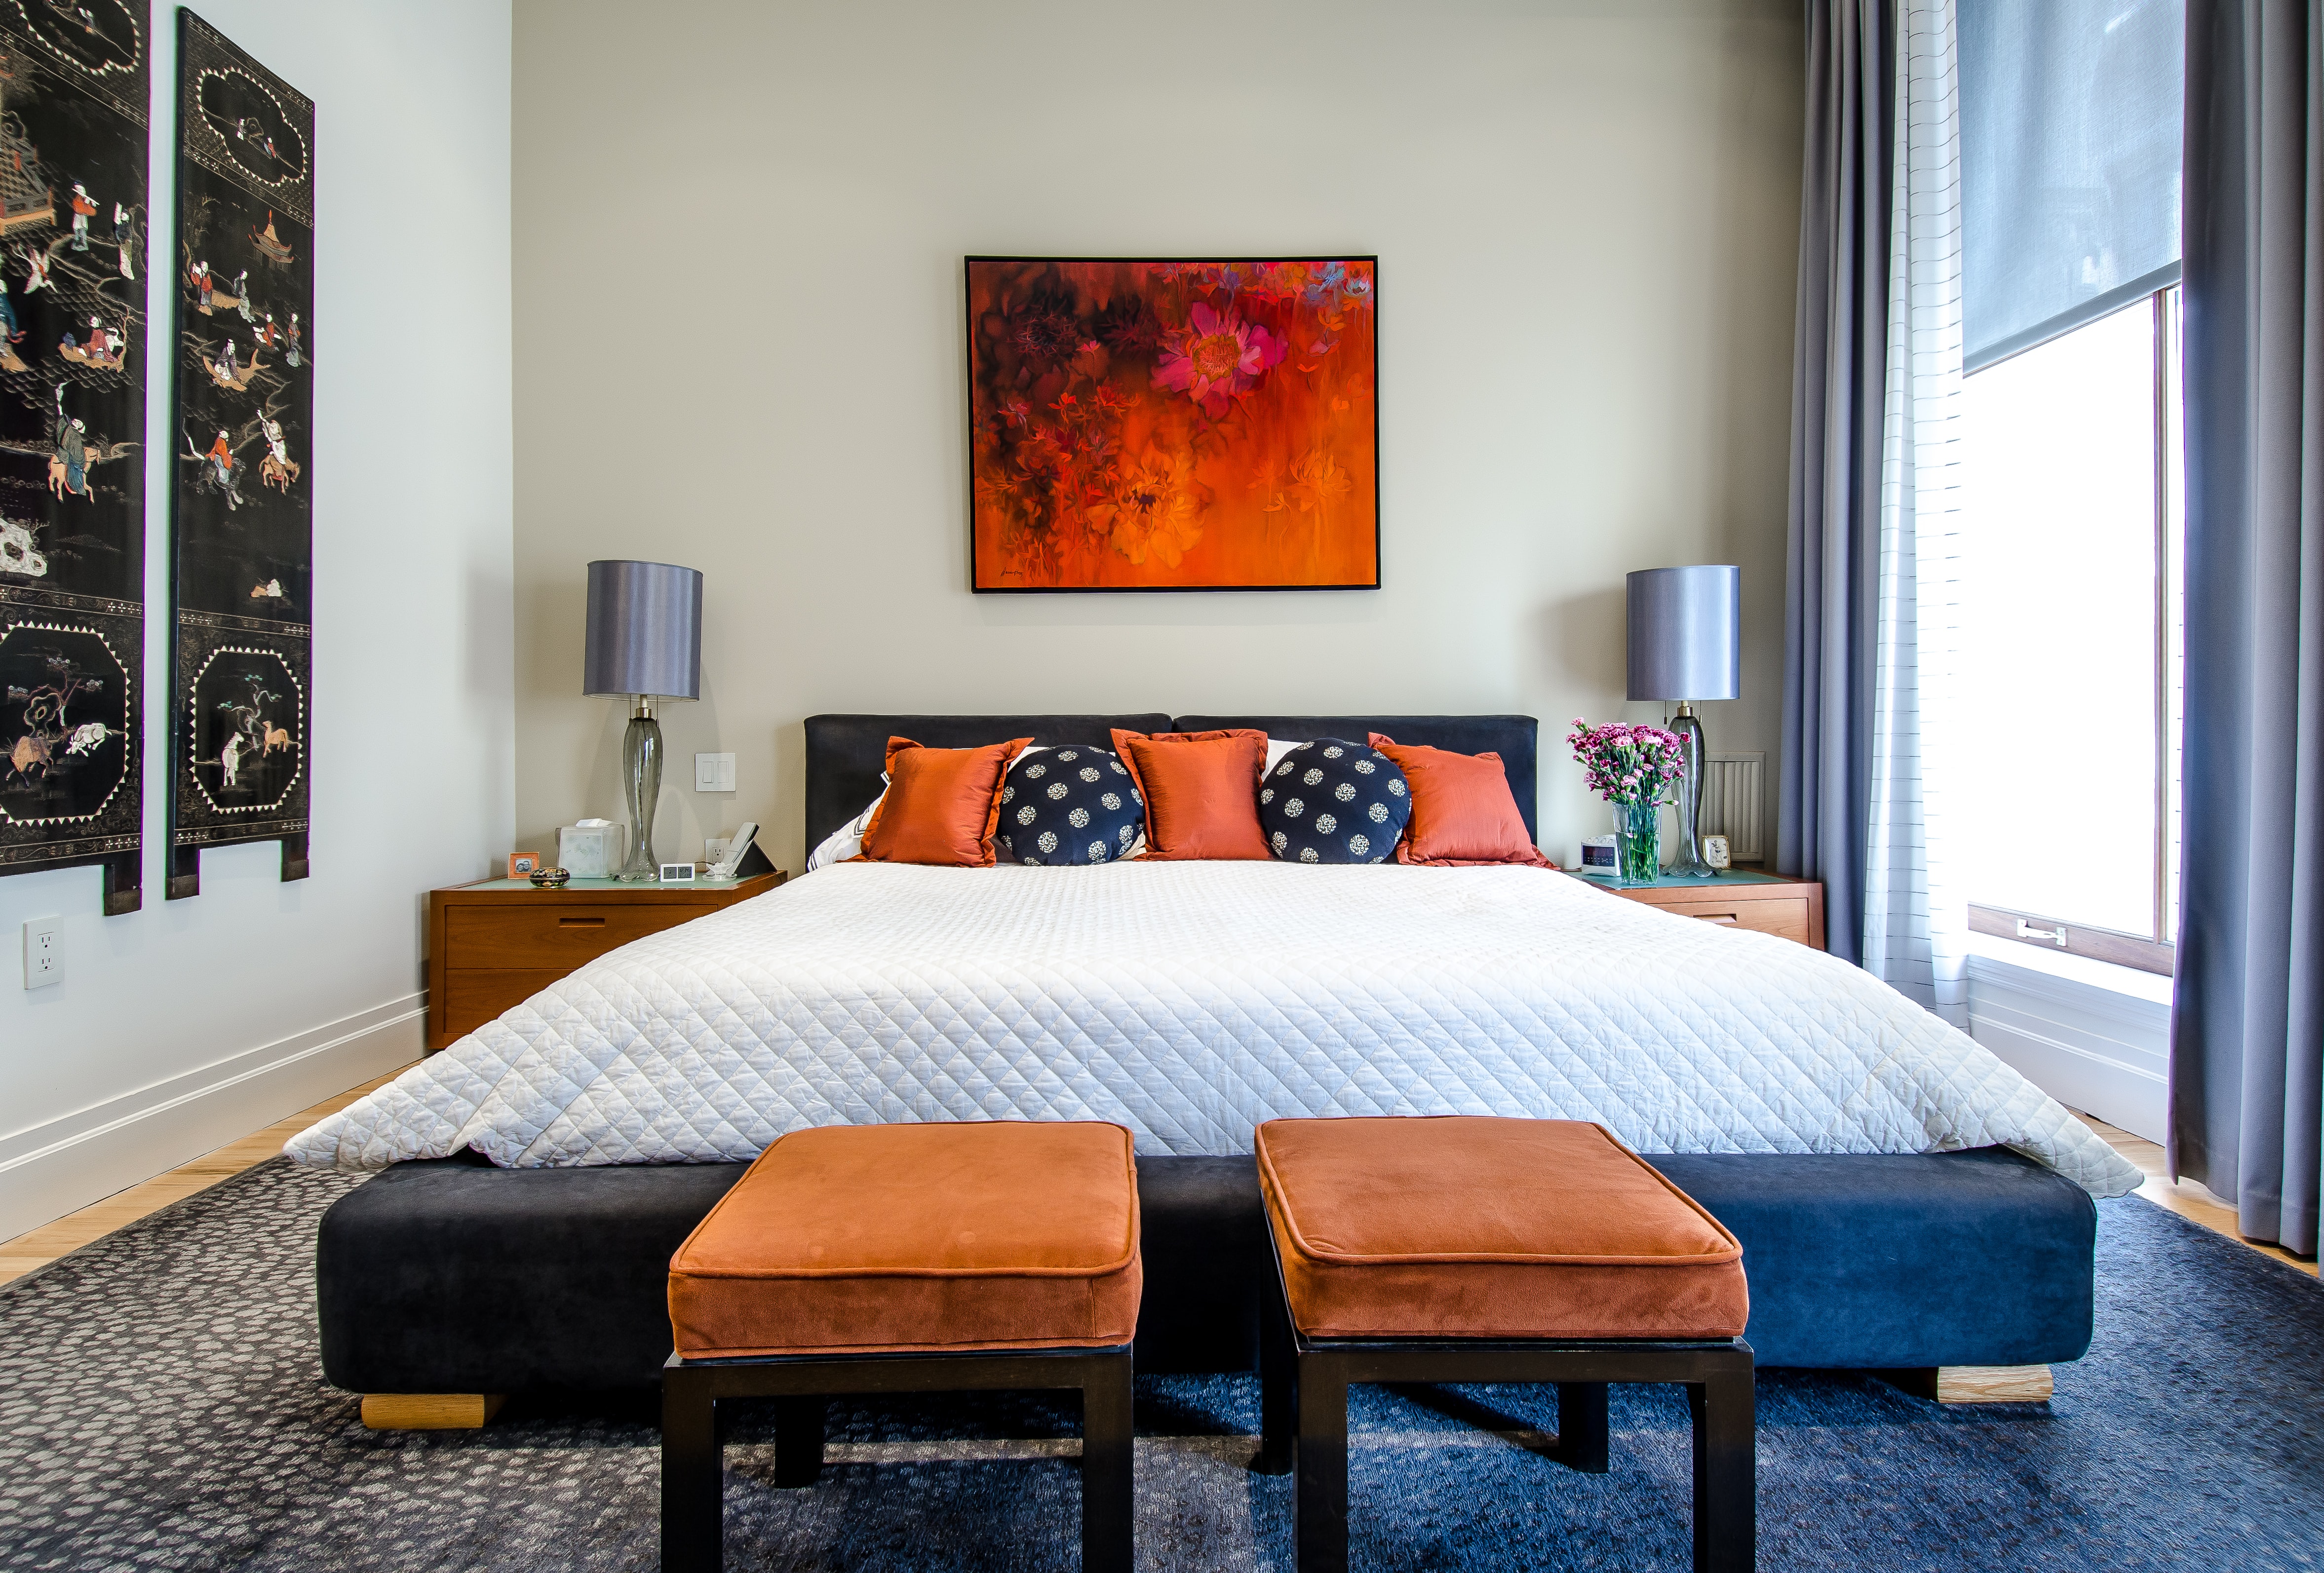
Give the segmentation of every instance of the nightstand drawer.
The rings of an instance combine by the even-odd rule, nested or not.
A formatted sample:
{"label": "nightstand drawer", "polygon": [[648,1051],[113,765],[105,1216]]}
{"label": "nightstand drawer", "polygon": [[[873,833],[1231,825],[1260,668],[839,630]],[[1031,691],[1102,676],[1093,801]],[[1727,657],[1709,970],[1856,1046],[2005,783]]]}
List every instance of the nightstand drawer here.
{"label": "nightstand drawer", "polygon": [[473,1031],[569,974],[564,969],[447,970],[440,1016],[435,1026],[444,1043]]}
{"label": "nightstand drawer", "polygon": [[1691,900],[1660,898],[1653,904],[1678,915],[1760,932],[1811,946],[1819,943],[1812,936],[1809,902],[1804,897],[1736,900],[1709,897]]}
{"label": "nightstand drawer", "polygon": [[452,908],[447,915],[447,965],[451,970],[556,969],[559,976],[621,945],[706,915],[713,908],[672,904],[585,906],[561,903],[529,908],[511,903]]}

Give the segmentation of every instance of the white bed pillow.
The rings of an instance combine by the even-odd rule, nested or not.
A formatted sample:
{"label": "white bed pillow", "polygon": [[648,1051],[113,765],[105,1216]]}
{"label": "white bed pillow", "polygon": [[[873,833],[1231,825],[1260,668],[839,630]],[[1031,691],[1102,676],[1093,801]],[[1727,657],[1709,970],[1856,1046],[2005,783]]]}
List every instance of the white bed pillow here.
{"label": "white bed pillow", "polygon": [[807,862],[807,872],[813,872],[831,864],[848,860],[861,854],[862,839],[871,819],[885,795],[884,786],[881,793],[866,808],[831,834],[810,853]]}
{"label": "white bed pillow", "polygon": [[1299,741],[1289,740],[1280,740],[1270,737],[1267,744],[1265,771],[1271,771],[1286,754],[1303,745]]}

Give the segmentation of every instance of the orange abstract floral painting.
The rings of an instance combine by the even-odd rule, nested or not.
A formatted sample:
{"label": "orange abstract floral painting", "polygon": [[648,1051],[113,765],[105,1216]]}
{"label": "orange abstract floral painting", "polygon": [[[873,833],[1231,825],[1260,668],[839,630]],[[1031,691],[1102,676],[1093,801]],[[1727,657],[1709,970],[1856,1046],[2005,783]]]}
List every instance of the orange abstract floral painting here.
{"label": "orange abstract floral painting", "polygon": [[969,257],[966,267],[973,585],[979,591],[1376,587],[1379,584],[1376,390],[1376,260],[1109,261]]}

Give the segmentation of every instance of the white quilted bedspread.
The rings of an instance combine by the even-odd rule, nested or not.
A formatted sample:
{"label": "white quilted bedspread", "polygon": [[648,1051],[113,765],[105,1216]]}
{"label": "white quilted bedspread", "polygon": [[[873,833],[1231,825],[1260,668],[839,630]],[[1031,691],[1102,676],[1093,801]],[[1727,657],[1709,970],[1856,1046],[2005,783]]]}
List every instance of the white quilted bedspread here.
{"label": "white quilted bedspread", "polygon": [[290,1141],[296,1161],[361,1170],[473,1147],[504,1167],[742,1160],[789,1130],[833,1123],[1016,1118],[1118,1120],[1148,1154],[1247,1153],[1255,1122],[1281,1116],[1482,1114],[1598,1119],[1642,1152],[1922,1153],[2005,1145],[2103,1195],[2126,1193],[2143,1177],[2061,1106],[1969,1038],[1854,967],[1792,943],[1664,913],[1544,870],[1139,861],[1088,869],[833,866],[721,913],[619,948]]}

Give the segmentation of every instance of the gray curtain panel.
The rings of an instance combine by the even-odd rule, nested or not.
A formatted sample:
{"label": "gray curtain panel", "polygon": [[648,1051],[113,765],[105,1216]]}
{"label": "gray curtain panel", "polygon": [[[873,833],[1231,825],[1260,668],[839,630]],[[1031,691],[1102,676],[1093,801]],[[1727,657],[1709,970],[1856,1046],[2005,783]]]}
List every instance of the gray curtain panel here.
{"label": "gray curtain panel", "polygon": [[2242,1232],[2306,1255],[2317,1251],[2324,1115],[2324,4],[2312,0],[2188,0],[2185,170],[2187,520],[2183,880],[2173,1024],[2170,1163],[2237,1205]]}
{"label": "gray curtain panel", "polygon": [[1895,119],[1894,0],[1810,0],[1807,8],[1807,115],[1797,308],[1787,568],[1783,750],[1780,762],[1777,868],[1824,884],[1828,949],[1860,964],[1869,815],[1883,409]]}

